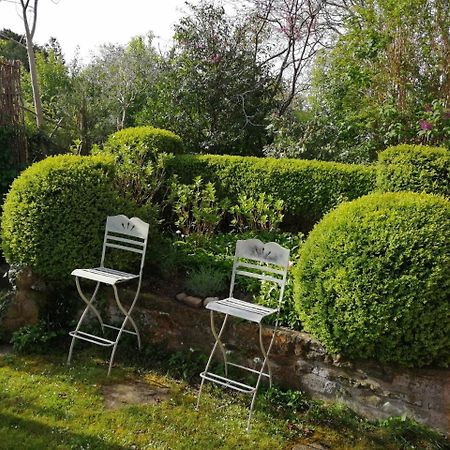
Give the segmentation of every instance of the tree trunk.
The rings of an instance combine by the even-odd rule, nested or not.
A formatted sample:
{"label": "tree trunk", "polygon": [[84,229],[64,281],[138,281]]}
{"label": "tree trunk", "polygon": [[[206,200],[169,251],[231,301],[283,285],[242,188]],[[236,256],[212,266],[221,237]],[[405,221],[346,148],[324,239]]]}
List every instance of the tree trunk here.
{"label": "tree trunk", "polygon": [[32,36],[26,15],[26,10],[23,10],[23,17],[25,30],[27,53],[29,61],[30,72],[32,87],[33,96],[33,100],[35,108],[37,126],[39,129],[43,128],[44,121],[42,105],[41,97],[39,88],[35,57],[33,46]]}

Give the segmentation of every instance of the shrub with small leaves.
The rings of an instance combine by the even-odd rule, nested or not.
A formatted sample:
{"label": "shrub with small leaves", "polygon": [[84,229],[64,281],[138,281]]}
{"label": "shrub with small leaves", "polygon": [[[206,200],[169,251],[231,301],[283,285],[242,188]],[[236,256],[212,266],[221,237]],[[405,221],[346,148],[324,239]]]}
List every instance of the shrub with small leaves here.
{"label": "shrub with small leaves", "polygon": [[48,158],[29,167],[14,181],[5,201],[2,217],[2,245],[7,263],[22,266],[29,266],[47,281],[56,284],[73,284],[69,273],[77,267],[90,267],[98,265],[101,253],[106,216],[111,215],[124,214],[130,217],[135,215],[152,224],[151,231],[155,231],[155,211],[150,205],[140,209],[133,201],[124,198],[113,187],[115,173],[113,160],[106,156],[87,156],[62,155]]}
{"label": "shrub with small leaves", "polygon": [[114,158],[116,165],[116,173],[115,184],[119,190],[140,204],[152,201],[159,192],[166,177],[166,165],[173,155],[183,152],[182,142],[179,136],[169,131],[148,126],[134,127],[124,129],[110,135],[102,147],[93,147],[92,154],[107,154]]}
{"label": "shrub with small leaves", "polygon": [[450,197],[450,151],[445,148],[423,146],[421,145],[408,145],[404,144],[389,148],[379,154],[379,159],[377,169],[377,186],[378,190],[383,192],[392,191],[408,191],[434,193]]}
{"label": "shrub with small leaves", "polygon": [[320,339],[329,351],[341,353],[352,358],[374,358],[384,362],[397,363],[408,366],[424,366],[433,364],[444,367],[450,365],[450,201],[441,196],[408,192],[371,194],[338,207],[317,224],[300,250],[300,259],[294,272],[296,306],[304,328]]}
{"label": "shrub with small leaves", "polygon": [[205,181],[214,182],[219,199],[227,199],[234,205],[241,194],[251,198],[263,193],[283,202],[284,224],[295,229],[307,230],[327,212],[343,201],[355,199],[372,191],[375,186],[375,167],[355,164],[344,164],[310,160],[245,157],[222,155],[178,155],[168,162],[167,173],[178,175],[181,182],[190,183],[197,176],[201,176]]}

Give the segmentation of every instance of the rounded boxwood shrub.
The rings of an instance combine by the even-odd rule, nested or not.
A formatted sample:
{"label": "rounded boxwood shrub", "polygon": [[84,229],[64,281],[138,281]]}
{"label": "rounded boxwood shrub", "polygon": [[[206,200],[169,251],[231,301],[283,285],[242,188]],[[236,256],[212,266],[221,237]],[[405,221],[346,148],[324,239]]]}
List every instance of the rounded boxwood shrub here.
{"label": "rounded boxwood shrub", "polygon": [[179,154],[183,152],[183,146],[181,138],[174,133],[168,130],[156,128],[149,126],[142,126],[140,127],[131,127],[116,132],[110,135],[103,146],[103,151],[113,154],[120,158],[125,160],[129,158],[138,159],[142,159],[147,162],[154,159],[158,153],[164,152],[166,153]]}
{"label": "rounded boxwood shrub", "polygon": [[138,215],[144,220],[151,221],[151,216],[131,202],[122,198],[113,188],[114,170],[114,163],[111,158],[103,156],[87,156],[61,155],[48,158],[29,167],[14,181],[4,203],[2,219],[2,245],[6,259],[11,264],[29,266],[37,273],[50,282],[63,284],[72,282],[70,274],[74,268],[96,266],[100,263],[105,221],[107,215],[124,214],[129,216]]}
{"label": "rounded boxwood shrub", "polygon": [[351,358],[374,358],[384,362],[394,362],[409,366],[439,365],[448,366],[450,362],[450,201],[441,196],[408,192],[370,194],[351,202],[343,203],[316,225],[301,249],[299,262],[294,272],[296,308],[305,329],[316,337],[332,352],[340,353]]}
{"label": "rounded boxwood shrub", "polygon": [[166,164],[176,154],[182,152],[183,148],[181,138],[170,131],[147,126],[124,129],[110,135],[102,148],[95,146],[92,151],[93,154],[108,154],[114,158],[117,170],[115,185],[118,190],[125,193],[139,204],[143,205],[154,199],[161,187],[166,176]]}
{"label": "rounded boxwood shrub", "polygon": [[387,149],[379,154],[378,158],[377,175],[377,184],[378,190],[383,192],[392,191],[408,191],[434,193],[444,195],[450,197],[450,151],[445,148],[423,146],[421,145],[398,145]]}

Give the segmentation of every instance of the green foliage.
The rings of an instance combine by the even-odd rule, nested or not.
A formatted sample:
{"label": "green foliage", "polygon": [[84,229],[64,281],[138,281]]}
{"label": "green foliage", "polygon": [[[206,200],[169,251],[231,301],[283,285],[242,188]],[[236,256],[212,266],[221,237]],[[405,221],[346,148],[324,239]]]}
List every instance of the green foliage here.
{"label": "green foliage", "polygon": [[375,170],[369,166],[351,165],[314,161],[230,156],[198,155],[181,155],[169,162],[168,173],[177,174],[182,182],[190,182],[197,176],[215,184],[219,198],[227,198],[232,204],[237,202],[240,195],[246,195],[249,199],[262,193],[284,202],[285,208],[285,223],[296,228],[307,230],[328,211],[344,200],[352,200],[371,191],[375,184]]}
{"label": "green foliage", "polygon": [[211,268],[208,266],[203,266],[199,269],[194,269],[188,275],[186,282],[186,287],[189,293],[203,297],[212,296],[222,294],[227,287],[226,279],[228,274],[225,274],[222,270]]}
{"label": "green foliage", "polygon": [[344,25],[342,33],[334,46],[320,53],[312,73],[312,90],[308,100],[313,118],[310,143],[317,135],[318,151],[326,142],[337,151],[340,160],[348,152],[347,161],[376,160],[376,152],[389,146],[405,143],[450,146],[450,121],[448,98],[449,88],[448,65],[449,13],[447,0],[370,0],[362,6],[357,4],[351,7],[351,14]]}
{"label": "green foliage", "polygon": [[199,234],[211,235],[220,222],[222,217],[223,209],[221,204],[216,197],[216,190],[214,184],[210,182],[204,183],[201,177],[199,176],[194,179],[193,183],[188,185],[179,183],[176,178],[172,180],[168,201],[176,218],[175,224],[180,232],[185,236],[193,232]]}
{"label": "green foliage", "polygon": [[13,333],[11,340],[14,350],[20,353],[46,353],[49,349],[49,343],[61,334],[56,331],[49,329],[47,324],[43,322],[36,323],[38,324],[26,326]]}
{"label": "green foliage", "polygon": [[107,154],[115,159],[117,175],[115,181],[117,189],[127,195],[139,204],[143,204],[154,199],[162,185],[166,173],[165,168],[173,153],[181,153],[183,148],[181,140],[178,136],[169,131],[146,126],[124,129],[110,135],[102,148],[94,147],[92,154]]}
{"label": "green foliage", "polygon": [[284,204],[283,200],[275,200],[272,195],[267,195],[263,192],[256,197],[254,196],[250,197],[244,194],[238,196],[238,204],[231,207],[228,211],[234,216],[230,223],[236,230],[242,232],[248,229],[255,231],[259,230],[272,231],[276,230],[282,221],[283,217],[283,208]]}
{"label": "green foliage", "polygon": [[381,191],[408,191],[423,192],[439,194],[450,197],[450,151],[444,148],[430,147],[418,145],[401,145],[389,148],[379,154],[379,160],[377,170],[377,188]]}
{"label": "green foliage", "polygon": [[304,328],[320,339],[329,351],[341,353],[351,358],[374,358],[384,362],[393,362],[408,366],[424,366],[432,364],[444,367],[450,365],[450,202],[443,197],[409,192],[372,194],[342,205],[327,215],[313,230],[301,249],[299,262],[295,271],[295,302]]}
{"label": "green foliage", "polygon": [[109,136],[104,145],[104,151],[113,154],[118,157],[118,162],[126,161],[128,158],[136,161],[141,160],[146,163],[154,159],[160,152],[178,154],[183,152],[183,145],[180,137],[168,130],[157,128],[150,126],[134,127],[126,128],[116,132]]}
{"label": "green foliage", "polygon": [[97,156],[83,157],[71,155],[62,155],[49,158],[34,164],[23,172],[14,182],[4,204],[2,219],[2,243],[5,256],[10,264],[30,266],[39,274],[52,283],[67,283],[70,279],[70,272],[77,267],[87,267],[98,265],[102,247],[105,220],[107,215],[124,214],[129,216],[138,215],[144,220],[154,224],[150,209],[138,209],[135,204],[125,200],[113,189],[114,163],[112,159],[105,156]]}
{"label": "green foliage", "polygon": [[137,123],[151,123],[161,127],[169,127],[181,136],[187,148],[192,152],[211,153],[259,154],[267,139],[265,128],[266,117],[278,102],[275,78],[269,73],[268,64],[261,64],[255,53],[255,26],[250,18],[232,17],[226,13],[223,6],[201,1],[198,5],[188,4],[188,13],[175,25],[174,46],[164,59],[154,90],[147,98],[146,106],[137,114]]}

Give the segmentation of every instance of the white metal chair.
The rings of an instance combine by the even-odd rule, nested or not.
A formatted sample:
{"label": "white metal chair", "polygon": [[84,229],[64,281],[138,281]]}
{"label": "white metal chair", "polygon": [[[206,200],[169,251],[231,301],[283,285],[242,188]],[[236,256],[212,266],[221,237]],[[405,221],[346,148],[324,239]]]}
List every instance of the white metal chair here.
{"label": "white metal chair", "polygon": [[[205,380],[233,389],[240,392],[252,395],[252,399],[246,428],[249,432],[252,413],[257,393],[262,377],[268,378],[271,387],[272,383],[272,373],[268,357],[273,344],[278,325],[279,314],[285,288],[289,263],[289,250],[274,242],[264,243],[257,239],[237,240],[230,286],[229,297],[225,299],[208,303],[206,308],[210,310],[211,328],[215,341],[204,371],[200,375],[202,379],[198,395],[196,408],[198,409],[203,386]],[[259,341],[263,359],[259,370],[241,365],[228,362],[225,349],[221,339],[229,316],[235,317],[259,324]],[[277,308],[270,308],[235,298],[233,294],[235,285],[236,276],[244,276],[254,278],[272,283],[279,288],[279,299]],[[228,377],[228,366],[233,366],[258,375],[254,386],[234,380]],[[262,319],[276,313],[276,322],[270,342],[266,351],[264,347],[262,335]],[[225,376],[213,373],[208,370],[217,347],[220,348],[224,360]],[[225,315],[218,334],[214,321],[214,311]]]}
{"label": "white metal chair", "polygon": [[[135,322],[132,318],[131,314],[140,292],[148,235],[149,225],[136,217],[130,219],[123,215],[107,216],[100,267],[85,269],[75,269],[72,273],[75,277],[77,289],[82,300],[87,304],[74,331],[68,332],[72,338],[67,363],[70,364],[76,338],[105,347],[112,347],[108,372],[110,374],[118,343],[123,333],[133,334],[137,337],[139,351],[141,347],[141,341],[139,332]],[[117,327],[104,322],[94,303],[100,284],[112,286],[116,302],[119,309],[125,316],[121,326]],[[137,275],[104,267],[107,248],[118,249],[124,251],[140,254],[140,271]],[[118,331],[114,340],[81,331],[80,328],[90,309],[95,314],[101,326],[104,335],[106,328]],[[117,285],[132,280],[138,279],[138,285],[135,296],[128,309],[124,307],[119,298]],[[91,298],[87,299],[80,286],[80,279],[90,280],[97,283]],[[134,331],[124,329],[129,321]]]}

